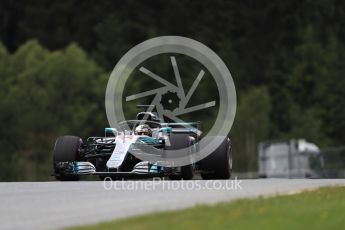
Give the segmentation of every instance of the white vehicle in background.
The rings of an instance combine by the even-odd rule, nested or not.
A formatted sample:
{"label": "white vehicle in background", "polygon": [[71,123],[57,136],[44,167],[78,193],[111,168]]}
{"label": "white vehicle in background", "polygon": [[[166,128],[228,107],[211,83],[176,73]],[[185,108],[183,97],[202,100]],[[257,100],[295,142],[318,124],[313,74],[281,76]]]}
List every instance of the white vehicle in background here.
{"label": "white vehicle in background", "polygon": [[258,147],[258,168],[259,170],[258,175],[262,178],[319,178],[323,176],[324,161],[319,148],[314,144],[301,139],[297,140],[291,139],[293,140],[278,142],[261,142]]}

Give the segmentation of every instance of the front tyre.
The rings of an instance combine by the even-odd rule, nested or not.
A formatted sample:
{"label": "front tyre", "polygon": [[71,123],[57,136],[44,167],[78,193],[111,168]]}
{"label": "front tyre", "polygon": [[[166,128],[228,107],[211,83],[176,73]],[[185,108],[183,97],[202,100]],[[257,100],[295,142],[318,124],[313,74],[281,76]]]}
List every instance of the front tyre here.
{"label": "front tyre", "polygon": [[[80,137],[74,136],[61,136],[56,140],[53,152],[53,161],[54,169],[55,173],[57,173],[56,166],[59,162],[69,162],[78,161],[79,159],[79,151],[80,147],[82,144],[82,140]],[[55,179],[62,181],[75,181],[79,180],[79,176],[75,175],[66,175],[59,173],[55,175]]]}
{"label": "front tyre", "polygon": [[[169,138],[171,146],[165,148],[168,150],[174,150],[187,148],[191,146],[192,144],[190,137],[188,134],[171,134]],[[181,180],[181,179],[185,180],[189,180],[193,178],[194,176],[194,168],[192,164],[190,165],[182,166],[181,169],[181,174],[179,175],[171,175],[170,174],[169,179],[174,180]]]}
{"label": "front tyre", "polygon": [[203,179],[228,179],[231,177],[232,167],[232,150],[231,143],[229,138],[225,138],[224,140],[218,148],[211,154],[201,161],[200,165],[203,172],[201,175]]}

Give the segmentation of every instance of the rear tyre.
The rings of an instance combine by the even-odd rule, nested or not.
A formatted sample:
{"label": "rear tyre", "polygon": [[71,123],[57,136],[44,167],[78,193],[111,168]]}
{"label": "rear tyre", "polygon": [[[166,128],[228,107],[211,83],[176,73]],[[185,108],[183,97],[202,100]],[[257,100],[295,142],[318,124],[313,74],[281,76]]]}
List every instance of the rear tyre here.
{"label": "rear tyre", "polygon": [[[56,169],[55,167],[57,163],[62,162],[70,162],[77,161],[79,158],[79,149],[82,143],[82,139],[80,137],[72,136],[60,136],[56,141],[53,152],[53,160],[55,173],[56,173]],[[74,181],[79,180],[79,176],[73,175],[65,175],[59,174],[55,176],[56,179],[62,181]]]}
{"label": "rear tyre", "polygon": [[200,162],[200,166],[203,172],[204,170],[205,172],[206,173],[201,173],[202,178],[205,179],[228,179],[231,177],[232,167],[232,152],[231,143],[229,138],[226,138],[222,143],[215,151]]}
{"label": "rear tyre", "polygon": [[[169,138],[171,146],[167,146],[166,149],[169,150],[174,150],[186,148],[192,145],[190,138],[188,134],[171,134]],[[169,176],[169,179],[174,180],[181,180],[181,179],[185,180],[189,180],[193,178],[194,176],[194,169],[193,165],[187,165],[181,167],[181,174],[179,175],[173,175]]]}

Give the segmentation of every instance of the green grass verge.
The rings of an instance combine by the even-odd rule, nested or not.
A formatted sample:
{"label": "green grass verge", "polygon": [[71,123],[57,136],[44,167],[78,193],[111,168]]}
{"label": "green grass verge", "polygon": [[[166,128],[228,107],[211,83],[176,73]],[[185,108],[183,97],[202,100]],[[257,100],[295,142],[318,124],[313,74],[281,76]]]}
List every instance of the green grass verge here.
{"label": "green grass verge", "polygon": [[238,230],[245,229],[311,229],[315,230],[320,229],[345,229],[345,187],[330,187],[301,193],[293,195],[282,195],[268,198],[246,199],[237,201],[230,203],[222,203],[210,206],[202,205],[187,209],[178,211],[172,211],[152,214],[131,218],[102,223],[94,225],[70,228],[74,230],[81,229],[139,229],[147,229],[151,230],[158,229],[215,229],[234,229]]}

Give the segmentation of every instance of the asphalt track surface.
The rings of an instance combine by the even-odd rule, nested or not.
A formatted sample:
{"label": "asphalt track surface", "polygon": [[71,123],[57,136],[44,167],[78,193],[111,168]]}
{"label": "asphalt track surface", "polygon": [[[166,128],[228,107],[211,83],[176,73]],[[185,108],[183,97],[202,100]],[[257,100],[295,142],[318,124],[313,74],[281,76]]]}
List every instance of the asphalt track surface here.
{"label": "asphalt track surface", "polygon": [[244,180],[238,184],[234,180],[212,181],[166,181],[162,182],[142,181],[120,181],[113,183],[99,181],[69,182],[12,182],[0,183],[0,229],[58,229],[78,225],[84,225],[157,211],[181,209],[199,204],[211,204],[223,201],[229,201],[242,198],[250,198],[260,196],[268,196],[278,194],[292,194],[307,189],[312,189],[324,186],[345,186],[345,179],[334,180],[312,179],[262,179],[260,180]]}

